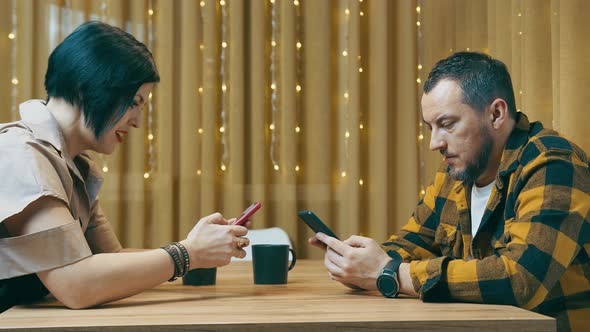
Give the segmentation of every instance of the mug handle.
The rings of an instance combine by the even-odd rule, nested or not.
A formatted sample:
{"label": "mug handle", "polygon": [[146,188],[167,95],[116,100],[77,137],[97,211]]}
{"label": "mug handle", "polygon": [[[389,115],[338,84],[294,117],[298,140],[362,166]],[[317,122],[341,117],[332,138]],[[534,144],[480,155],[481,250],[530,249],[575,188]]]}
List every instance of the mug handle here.
{"label": "mug handle", "polygon": [[292,270],[294,267],[296,263],[296,256],[295,251],[291,248],[289,248],[289,252],[290,251],[292,255],[292,259],[291,263],[288,268],[288,271]]}

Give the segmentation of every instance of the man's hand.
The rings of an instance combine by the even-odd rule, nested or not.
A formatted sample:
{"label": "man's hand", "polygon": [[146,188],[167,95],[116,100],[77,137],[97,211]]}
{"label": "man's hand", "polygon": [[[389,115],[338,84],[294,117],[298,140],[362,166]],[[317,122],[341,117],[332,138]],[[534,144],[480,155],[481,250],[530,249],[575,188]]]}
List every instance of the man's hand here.
{"label": "man's hand", "polygon": [[[317,233],[316,238],[327,246],[324,263],[329,273],[330,278],[352,288],[360,288],[368,290],[376,290],[376,280],[379,275],[386,264],[391,258],[385,253],[377,242],[369,238],[357,236],[352,236],[343,242],[322,233]],[[310,243],[314,244],[310,238]]]}

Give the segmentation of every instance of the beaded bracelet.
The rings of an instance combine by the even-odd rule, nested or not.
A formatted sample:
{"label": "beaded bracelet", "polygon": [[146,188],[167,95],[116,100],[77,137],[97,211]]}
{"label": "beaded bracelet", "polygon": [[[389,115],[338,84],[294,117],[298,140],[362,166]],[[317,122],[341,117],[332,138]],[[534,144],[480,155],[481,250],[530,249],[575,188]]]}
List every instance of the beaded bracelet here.
{"label": "beaded bracelet", "polygon": [[190,267],[190,257],[186,248],[186,247],[179,242],[173,242],[173,243],[160,247],[165,250],[172,257],[174,264],[174,275],[167,281],[174,281],[179,277],[183,277],[189,271]]}
{"label": "beaded bracelet", "polygon": [[179,242],[174,242],[174,243],[180,251],[182,255],[182,259],[184,262],[183,272],[182,274],[183,276],[187,274],[190,268],[190,257],[187,250],[185,246]]}
{"label": "beaded bracelet", "polygon": [[179,253],[179,249],[177,249],[177,246],[173,244],[169,244],[161,247],[161,249],[163,249],[172,257],[174,264],[174,272],[173,276],[167,281],[171,282],[184,275],[185,274],[183,270],[184,265],[180,257]]}

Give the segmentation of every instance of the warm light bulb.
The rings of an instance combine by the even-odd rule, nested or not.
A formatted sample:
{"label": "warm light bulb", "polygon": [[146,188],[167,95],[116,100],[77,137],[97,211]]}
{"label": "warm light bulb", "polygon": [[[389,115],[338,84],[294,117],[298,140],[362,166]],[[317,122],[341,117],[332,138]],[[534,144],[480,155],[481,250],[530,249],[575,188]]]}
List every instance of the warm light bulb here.
{"label": "warm light bulb", "polygon": [[416,8],[416,12],[419,13],[421,12],[421,10],[420,6],[417,6]]}
{"label": "warm light bulb", "polygon": [[301,87],[300,85],[296,85],[296,91],[299,92],[300,92],[302,88]]}
{"label": "warm light bulb", "polygon": [[149,172],[145,172],[144,174],[144,178],[147,179],[151,176],[150,175]]}
{"label": "warm light bulb", "polygon": [[225,131],[225,129],[223,126],[219,128],[219,131],[222,133],[226,132]]}
{"label": "warm light bulb", "polygon": [[203,87],[199,87],[198,90],[198,91],[201,95],[203,92]]}
{"label": "warm light bulb", "polygon": [[226,92],[227,88],[226,84],[222,84],[222,91],[225,92]]}
{"label": "warm light bulb", "polygon": [[342,53],[342,55],[346,57],[348,54],[348,53],[345,49]]}
{"label": "warm light bulb", "polygon": [[152,92],[150,92],[148,96],[149,100],[153,100],[152,99],[153,95],[152,97]]}
{"label": "warm light bulb", "polygon": [[350,135],[349,131],[346,131],[345,133],[345,137],[348,138],[350,137]]}
{"label": "warm light bulb", "polygon": [[15,39],[16,35],[15,37],[15,33],[11,33],[13,32],[9,33],[8,38],[12,40],[13,39]]}
{"label": "warm light bulb", "polygon": [[419,78],[418,77],[416,81],[419,85],[421,83],[421,79]]}
{"label": "warm light bulb", "polygon": [[518,15],[518,17],[521,17],[522,15],[523,14],[519,12]]}
{"label": "warm light bulb", "polygon": [[274,90],[276,89],[276,84],[274,83],[271,84],[271,89]]}
{"label": "warm light bulb", "polygon": [[423,188],[420,193],[423,197],[425,195],[425,191]]}
{"label": "warm light bulb", "polygon": [[359,125],[359,129],[362,129],[360,130],[364,129],[364,127],[362,123]]}
{"label": "warm light bulb", "polygon": [[275,164],[274,166],[274,170],[277,171],[279,170],[279,165]]}
{"label": "warm light bulb", "polygon": [[197,175],[201,175],[202,173],[203,172],[199,169],[198,171],[197,169]]}
{"label": "warm light bulb", "polygon": [[416,24],[418,27],[422,25],[421,24],[420,21],[417,21]]}
{"label": "warm light bulb", "polygon": [[205,5],[205,1],[201,1],[200,4],[201,7],[204,7]]}
{"label": "warm light bulb", "polygon": [[275,129],[275,125],[273,124],[271,124],[270,123],[269,128],[271,131]]}
{"label": "warm light bulb", "polygon": [[519,94],[522,95],[523,91],[521,90],[520,89]]}
{"label": "warm light bulb", "polygon": [[219,2],[221,6],[225,6],[225,4],[226,4],[224,0],[220,0],[220,2]]}
{"label": "warm light bulb", "polygon": [[204,50],[205,46],[204,44],[200,44],[200,49],[203,50]]}
{"label": "warm light bulb", "polygon": [[300,49],[302,46],[301,42],[297,42],[296,45],[297,49]]}
{"label": "warm light bulb", "polygon": [[154,13],[153,9],[149,9],[148,12],[148,13],[151,17]]}
{"label": "warm light bulb", "polygon": [[275,0],[270,0],[270,3],[273,4],[275,3]]}
{"label": "warm light bulb", "polygon": [[154,135],[150,133],[148,136],[148,140],[153,140],[154,139]]}
{"label": "warm light bulb", "polygon": [[424,135],[422,134],[421,133],[418,137],[418,140],[421,141],[424,139]]}
{"label": "warm light bulb", "polygon": [[301,131],[300,127],[298,126],[296,127],[295,128],[295,132],[298,133]]}
{"label": "warm light bulb", "polygon": [[465,49],[468,51],[470,51],[470,48],[468,47]]}
{"label": "warm light bulb", "polygon": [[294,0],[293,3],[296,7],[297,6],[300,4],[298,0]]}
{"label": "warm light bulb", "polygon": [[221,48],[226,48],[227,47],[227,43],[224,41],[223,41],[221,46],[223,47]]}
{"label": "warm light bulb", "polygon": [[364,12],[362,11],[360,11],[359,15],[362,16],[364,16]]}
{"label": "warm light bulb", "polygon": [[361,74],[363,72],[363,68],[361,67],[360,66],[358,70]]}
{"label": "warm light bulb", "polygon": [[271,42],[271,46],[274,47],[276,47],[276,41],[272,40]]}
{"label": "warm light bulb", "polygon": [[223,172],[224,171],[226,170],[226,165],[224,164],[222,164],[220,168]]}
{"label": "warm light bulb", "polygon": [[300,168],[299,165],[296,165],[295,170],[297,172],[299,172]]}
{"label": "warm light bulb", "polygon": [[524,33],[521,31],[519,31],[519,35],[522,35]]}
{"label": "warm light bulb", "polygon": [[346,172],[344,171],[341,172],[341,177],[344,177],[342,178],[346,177]]}
{"label": "warm light bulb", "polygon": [[422,65],[420,63],[418,66],[418,70],[421,70],[422,69]]}
{"label": "warm light bulb", "polygon": [[107,173],[109,170],[108,166],[104,165],[106,166],[103,166],[102,171],[105,173]]}
{"label": "warm light bulb", "polygon": [[350,14],[350,10],[347,8],[345,11],[345,15],[347,15],[347,16]]}
{"label": "warm light bulb", "polygon": [[344,98],[347,99],[349,98],[349,93],[347,92],[346,91],[343,95]]}
{"label": "warm light bulb", "polygon": [[11,83],[14,85],[18,85],[19,82],[17,78],[12,78]]}
{"label": "warm light bulb", "polygon": [[198,131],[199,134],[202,134],[203,133],[203,129],[201,128],[199,128]]}
{"label": "warm light bulb", "polygon": [[363,186],[364,182],[363,179],[359,179],[359,185],[362,186]]}

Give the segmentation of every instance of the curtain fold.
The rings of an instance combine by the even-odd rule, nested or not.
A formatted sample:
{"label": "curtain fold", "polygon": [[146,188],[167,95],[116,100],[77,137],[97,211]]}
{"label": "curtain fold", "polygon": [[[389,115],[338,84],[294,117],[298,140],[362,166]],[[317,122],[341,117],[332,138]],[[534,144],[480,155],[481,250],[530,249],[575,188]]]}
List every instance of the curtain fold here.
{"label": "curtain fold", "polygon": [[[227,218],[236,217],[254,201],[261,201],[262,208],[253,218],[253,228],[280,227],[286,230],[301,257],[322,258],[322,252],[306,245],[312,233],[297,219],[297,211],[308,209],[319,215],[342,239],[358,233],[382,241],[405,224],[424,188],[429,184],[441,160],[438,152],[429,152],[429,133],[421,123],[419,103],[422,85],[435,62],[461,49],[486,52],[506,63],[513,78],[517,107],[530,117],[562,132],[588,151],[590,139],[585,133],[590,116],[584,109],[586,91],[590,85],[590,46],[587,42],[589,32],[590,3],[583,0],[425,0],[403,1],[369,0],[251,0],[120,0],[0,0],[0,103],[0,122],[13,121],[11,109],[16,103],[32,98],[45,98],[44,79],[48,57],[53,48],[78,25],[87,20],[101,20],[122,28],[150,47],[162,77],[142,115],[143,123],[111,157],[93,156],[104,172],[105,183],[100,195],[101,204],[124,245],[132,247],[155,247],[184,238],[200,217],[219,211]],[[5,38],[14,32],[16,38]]]}

